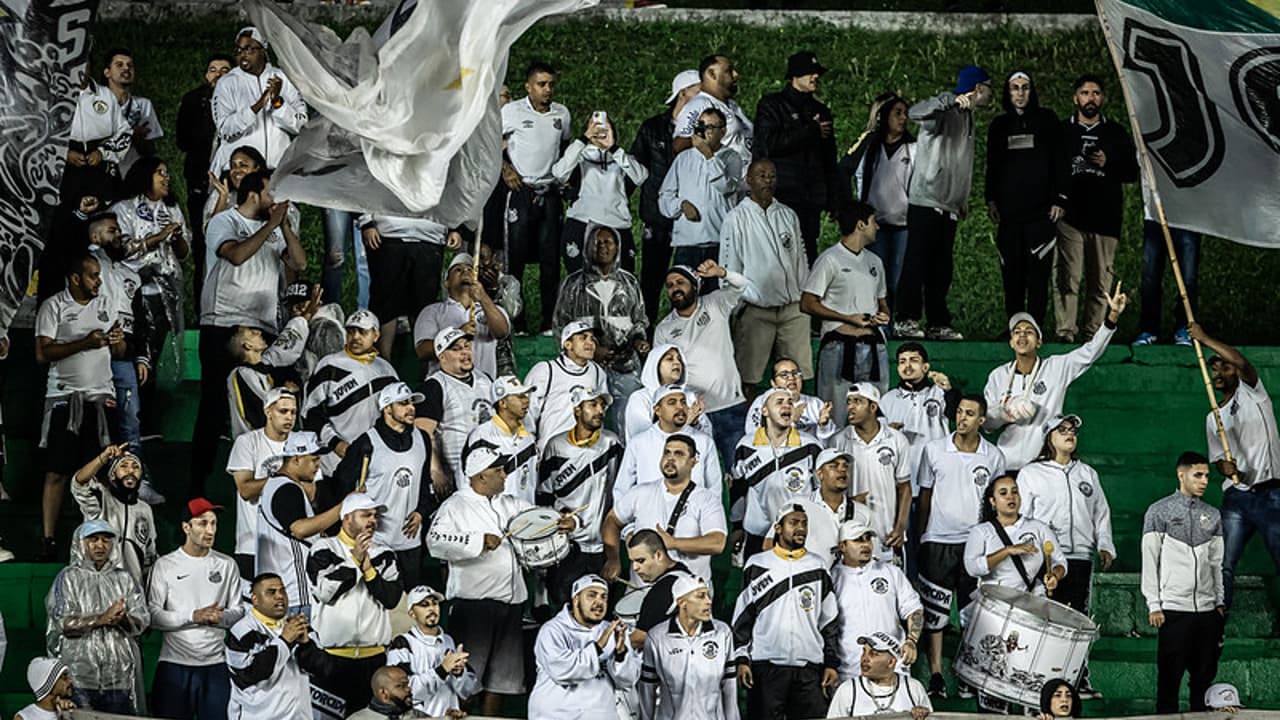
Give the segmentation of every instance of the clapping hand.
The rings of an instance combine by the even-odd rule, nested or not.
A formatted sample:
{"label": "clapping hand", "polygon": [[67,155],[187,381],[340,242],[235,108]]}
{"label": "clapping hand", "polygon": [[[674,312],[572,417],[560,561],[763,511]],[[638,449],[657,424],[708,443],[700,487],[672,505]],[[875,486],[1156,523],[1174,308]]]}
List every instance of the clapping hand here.
{"label": "clapping hand", "polygon": [[460,644],[455,651],[446,652],[441,663],[441,667],[445,672],[456,676],[462,674],[465,670],[470,654],[464,650],[464,646]]}

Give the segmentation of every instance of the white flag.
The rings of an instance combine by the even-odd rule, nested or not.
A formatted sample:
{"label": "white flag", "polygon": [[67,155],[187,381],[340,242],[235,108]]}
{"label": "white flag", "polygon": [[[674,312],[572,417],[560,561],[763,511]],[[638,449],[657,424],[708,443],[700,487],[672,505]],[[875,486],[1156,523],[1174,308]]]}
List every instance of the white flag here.
{"label": "white flag", "polygon": [[505,75],[510,46],[540,18],[593,6],[600,0],[403,0],[373,36],[359,28],[344,42],[330,29],[302,23],[268,0],[244,0],[248,14],[269,41],[278,63],[319,115],[311,119],[286,152],[273,177],[273,193],[278,197],[317,206],[402,216],[424,216],[451,227],[477,219],[498,178],[501,166],[502,132],[497,93]]}

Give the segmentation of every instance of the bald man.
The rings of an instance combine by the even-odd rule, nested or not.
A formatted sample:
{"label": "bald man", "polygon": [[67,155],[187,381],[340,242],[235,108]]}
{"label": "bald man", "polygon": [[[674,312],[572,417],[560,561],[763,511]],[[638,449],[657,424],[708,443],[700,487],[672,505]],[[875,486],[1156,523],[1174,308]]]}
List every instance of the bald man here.
{"label": "bald man", "polygon": [[[413,718],[426,718],[424,714],[414,709],[412,703],[412,693],[407,673],[402,668],[395,666],[386,666],[375,671],[371,680],[372,699],[368,707],[348,716],[348,720],[387,720],[391,718],[402,720]],[[451,719],[461,717],[462,712],[450,710],[446,716]]]}

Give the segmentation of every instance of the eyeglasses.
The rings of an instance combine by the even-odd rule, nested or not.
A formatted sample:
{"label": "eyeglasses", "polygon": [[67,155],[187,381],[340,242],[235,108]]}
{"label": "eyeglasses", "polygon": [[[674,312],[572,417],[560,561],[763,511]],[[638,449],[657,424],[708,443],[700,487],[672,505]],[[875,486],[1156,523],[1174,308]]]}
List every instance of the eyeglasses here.
{"label": "eyeglasses", "polygon": [[798,370],[786,370],[775,372],[773,377],[777,378],[784,379],[802,376],[802,371]]}
{"label": "eyeglasses", "polygon": [[704,128],[710,130],[715,129],[722,130],[727,128],[727,125],[704,124]]}
{"label": "eyeglasses", "polygon": [[249,54],[263,51],[263,47],[256,46],[237,46],[234,53],[238,55],[243,54]]}
{"label": "eyeglasses", "polygon": [[1055,431],[1067,435],[1078,435],[1078,428],[1076,425],[1069,423],[1065,423],[1055,428]]}
{"label": "eyeglasses", "polygon": [[167,168],[159,168],[155,174],[161,177],[165,178],[169,178],[170,174]]}

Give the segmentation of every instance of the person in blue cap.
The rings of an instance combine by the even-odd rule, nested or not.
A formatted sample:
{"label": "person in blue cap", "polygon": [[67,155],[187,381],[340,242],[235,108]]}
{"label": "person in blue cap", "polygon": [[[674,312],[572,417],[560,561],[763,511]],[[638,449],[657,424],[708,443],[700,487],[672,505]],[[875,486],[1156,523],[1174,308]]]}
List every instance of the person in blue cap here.
{"label": "person in blue cap", "polygon": [[927,316],[929,338],[937,340],[962,340],[963,336],[953,328],[946,297],[952,281],[954,240],[959,220],[967,215],[974,157],[975,111],[990,104],[992,96],[991,81],[987,72],[979,66],[970,65],[960,69],[955,89],[918,102],[908,110],[909,118],[920,125],[909,191],[907,251],[899,283],[893,334],[901,339],[919,339],[926,336],[920,321]]}

